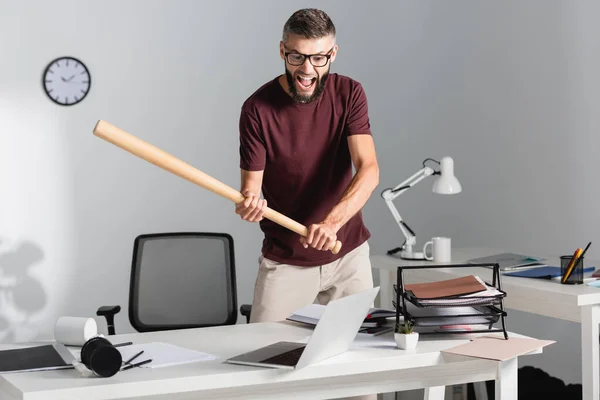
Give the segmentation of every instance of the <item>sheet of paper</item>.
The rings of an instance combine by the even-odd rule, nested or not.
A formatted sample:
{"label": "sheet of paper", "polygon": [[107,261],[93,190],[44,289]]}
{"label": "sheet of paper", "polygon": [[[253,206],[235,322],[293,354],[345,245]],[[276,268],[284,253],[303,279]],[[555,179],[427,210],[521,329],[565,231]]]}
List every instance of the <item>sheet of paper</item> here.
{"label": "sheet of paper", "polygon": [[215,360],[217,356],[165,343],[157,342],[151,342],[153,343],[136,344],[117,348],[122,355],[123,361],[126,361],[142,350],[145,352],[137,357],[132,363],[137,363],[152,358],[152,362],[139,367],[152,368],[157,368],[175,365],[197,362]]}
{"label": "sheet of paper", "polygon": [[470,343],[461,345],[442,351],[448,353],[470,356],[480,358],[490,359],[502,361],[508,360],[518,356],[526,354],[556,342],[555,341],[524,338],[510,338],[506,341],[503,337],[495,336],[484,336],[473,339]]}
{"label": "sheet of paper", "polygon": [[463,297],[493,297],[503,294],[496,287],[487,285],[480,277],[476,276],[475,278],[484,286],[486,287],[486,290],[481,292],[464,295]]}

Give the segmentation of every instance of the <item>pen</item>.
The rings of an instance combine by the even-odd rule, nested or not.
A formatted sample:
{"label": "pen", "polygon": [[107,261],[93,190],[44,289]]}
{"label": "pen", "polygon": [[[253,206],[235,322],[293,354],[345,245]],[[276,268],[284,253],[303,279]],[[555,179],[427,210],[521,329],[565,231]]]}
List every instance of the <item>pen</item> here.
{"label": "pen", "polygon": [[120,347],[134,344],[131,342],[125,342],[123,343],[115,344],[114,347]]}
{"label": "pen", "polygon": [[580,257],[583,257],[589,248],[591,244],[591,241],[590,241],[584,250]]}
{"label": "pen", "polygon": [[129,360],[125,361],[125,364],[132,364],[130,363],[142,354],[144,353],[144,350],[143,350],[139,352],[130,358]]}
{"label": "pen", "polygon": [[127,370],[136,367],[140,367],[138,366],[144,365],[151,362],[152,360],[153,359],[150,359],[143,361],[136,364],[132,364],[125,367],[121,370]]}

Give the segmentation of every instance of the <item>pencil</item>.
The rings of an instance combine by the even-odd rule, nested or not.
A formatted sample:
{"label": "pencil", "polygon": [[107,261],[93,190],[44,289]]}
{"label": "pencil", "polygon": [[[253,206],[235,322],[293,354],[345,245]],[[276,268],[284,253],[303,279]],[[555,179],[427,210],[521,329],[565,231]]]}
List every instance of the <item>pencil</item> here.
{"label": "pencil", "polygon": [[573,269],[575,264],[579,257],[582,252],[582,248],[577,248],[570,261],[565,272],[563,277],[562,278],[562,283],[565,283],[567,279],[570,275]]}

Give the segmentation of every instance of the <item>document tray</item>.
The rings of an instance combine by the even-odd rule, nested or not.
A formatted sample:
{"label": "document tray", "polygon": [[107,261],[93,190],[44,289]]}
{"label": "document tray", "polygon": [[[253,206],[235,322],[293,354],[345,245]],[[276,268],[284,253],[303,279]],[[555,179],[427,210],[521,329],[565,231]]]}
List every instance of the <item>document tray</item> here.
{"label": "document tray", "polygon": [[[397,282],[395,286],[396,299],[393,303],[396,310],[396,324],[400,323],[400,315],[406,321],[412,322],[415,327],[441,327],[438,331],[424,331],[419,333],[438,333],[448,326],[458,326],[450,333],[479,333],[502,332],[505,339],[508,339],[505,322],[506,312],[503,306],[503,300],[506,296],[506,292],[502,291],[498,264],[446,264],[442,265],[422,266],[397,266]],[[480,267],[493,268],[493,281],[491,285],[485,282],[489,289],[485,292],[464,296],[422,299],[418,298],[409,290],[405,290],[404,283],[404,271],[412,269],[439,268],[459,268],[461,267]],[[485,329],[472,329],[469,325],[483,326]],[[493,325],[501,321],[501,328],[494,328]]]}

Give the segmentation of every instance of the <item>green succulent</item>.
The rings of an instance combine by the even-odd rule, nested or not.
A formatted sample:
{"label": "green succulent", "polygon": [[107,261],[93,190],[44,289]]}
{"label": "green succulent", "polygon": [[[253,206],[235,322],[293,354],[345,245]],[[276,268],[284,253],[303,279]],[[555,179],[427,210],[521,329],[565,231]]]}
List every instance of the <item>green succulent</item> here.
{"label": "green succulent", "polygon": [[414,329],[413,323],[410,321],[406,321],[403,323],[398,323],[396,327],[396,331],[397,333],[410,334],[413,332],[413,327]]}

